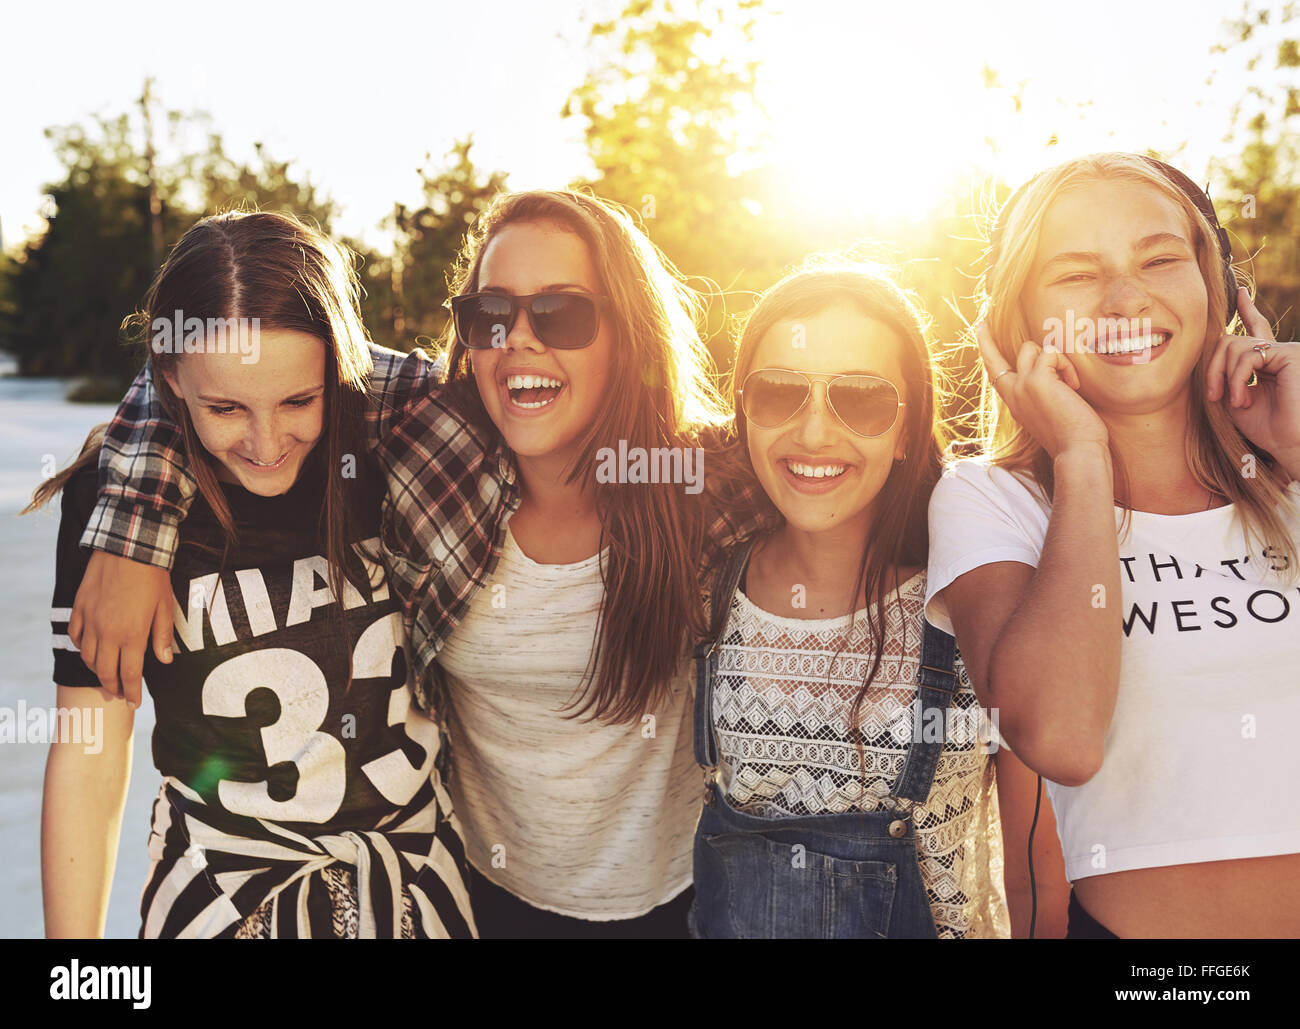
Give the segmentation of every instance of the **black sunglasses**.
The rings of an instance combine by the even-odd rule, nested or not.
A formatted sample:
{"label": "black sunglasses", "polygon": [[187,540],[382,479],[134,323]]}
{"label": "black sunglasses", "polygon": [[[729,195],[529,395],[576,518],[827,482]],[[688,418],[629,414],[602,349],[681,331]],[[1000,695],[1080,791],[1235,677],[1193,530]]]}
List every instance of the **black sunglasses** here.
{"label": "black sunglasses", "polygon": [[599,329],[601,313],[607,310],[608,298],[598,295],[573,292],[551,292],[522,296],[491,292],[478,292],[455,297],[448,301],[457,338],[467,349],[480,350],[504,347],[520,309],[526,310],[533,335],[545,346],[558,349],[580,349],[593,343]]}

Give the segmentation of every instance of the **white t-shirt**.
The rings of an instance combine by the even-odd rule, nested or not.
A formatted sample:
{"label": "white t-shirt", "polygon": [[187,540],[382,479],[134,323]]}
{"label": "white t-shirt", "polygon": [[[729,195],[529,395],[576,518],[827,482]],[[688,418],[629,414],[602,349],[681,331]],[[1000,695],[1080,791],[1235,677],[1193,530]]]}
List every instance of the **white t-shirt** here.
{"label": "white t-shirt", "polygon": [[468,861],[488,879],[536,908],[599,922],[638,917],[678,896],[692,881],[692,840],[702,798],[702,773],[693,758],[691,711],[694,668],[686,655],[668,700],[633,724],[616,725],[569,717],[592,650],[603,591],[598,555],[574,564],[546,565],[530,560],[509,532],[493,580],[475,592],[469,611],[442,648],[438,660],[448,677],[447,720],[452,750],[451,794],[464,831]]}
{"label": "white t-shirt", "polygon": [[[1300,754],[1294,730],[1300,723],[1300,587],[1279,580],[1268,568],[1282,564],[1271,548],[1249,548],[1232,505],[1178,517],[1132,511],[1129,532],[1120,539],[1123,641],[1118,698],[1099,773],[1082,787],[1067,787],[1047,781],[1070,880],[1133,869],[1300,852]],[[1017,561],[1037,568],[1049,522],[1050,506],[1020,479],[982,459],[960,461],[947,469],[933,495],[929,511],[930,549],[926,614],[934,625],[952,632],[948,611],[936,594],[965,572],[992,562]],[[1287,525],[1300,539],[1300,520],[1292,512]],[[1118,533],[1124,512],[1114,509]]]}

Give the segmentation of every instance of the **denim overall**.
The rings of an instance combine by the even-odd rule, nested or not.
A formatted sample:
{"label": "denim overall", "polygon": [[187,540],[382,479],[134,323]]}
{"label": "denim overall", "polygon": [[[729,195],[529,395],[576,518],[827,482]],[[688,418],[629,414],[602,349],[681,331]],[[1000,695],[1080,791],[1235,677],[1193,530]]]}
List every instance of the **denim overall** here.
{"label": "denim overall", "polygon": [[[751,815],[731,807],[721,786],[712,713],[713,687],[718,665],[717,652],[734,595],[753,543],[737,547],[718,575],[713,596],[713,638],[696,649],[697,679],[694,714],[694,757],[706,769],[704,805],[694,841],[694,880],[696,895],[690,916],[692,934],[698,938],[936,938],[937,933],[919,867],[915,834],[910,812],[888,810],[774,818]],[[928,797],[946,732],[947,711],[958,684],[953,670],[954,638],[924,622],[918,690],[930,742],[913,741],[890,797],[922,802]],[[935,709],[945,730],[934,740]]]}

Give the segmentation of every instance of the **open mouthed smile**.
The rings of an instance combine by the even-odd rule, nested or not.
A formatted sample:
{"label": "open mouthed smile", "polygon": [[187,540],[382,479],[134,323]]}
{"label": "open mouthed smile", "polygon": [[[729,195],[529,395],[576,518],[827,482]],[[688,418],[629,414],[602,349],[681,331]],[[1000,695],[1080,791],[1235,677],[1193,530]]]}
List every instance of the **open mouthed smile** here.
{"label": "open mouthed smile", "polygon": [[825,493],[838,487],[843,480],[850,466],[841,462],[816,462],[791,459],[782,459],[779,463],[783,470],[785,480],[797,490],[806,493]]}
{"label": "open mouthed smile", "polygon": [[534,374],[509,374],[500,381],[504,395],[507,409],[525,413],[540,412],[553,404],[565,388],[564,382],[551,376]]}
{"label": "open mouthed smile", "polygon": [[1110,364],[1132,364],[1147,363],[1161,355],[1172,334],[1163,330],[1142,335],[1129,336],[1121,335],[1096,341],[1095,354]]}

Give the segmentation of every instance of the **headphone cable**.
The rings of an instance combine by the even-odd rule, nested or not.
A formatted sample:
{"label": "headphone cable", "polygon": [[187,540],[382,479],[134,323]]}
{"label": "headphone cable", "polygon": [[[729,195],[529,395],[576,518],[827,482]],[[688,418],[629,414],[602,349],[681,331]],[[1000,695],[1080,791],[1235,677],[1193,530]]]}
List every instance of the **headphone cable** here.
{"label": "headphone cable", "polygon": [[1035,932],[1037,908],[1036,885],[1033,855],[1033,842],[1041,807],[1042,785],[1042,778],[1040,774],[1037,778],[1037,789],[1034,813],[1029,834],[1028,851],[1028,866],[1031,889],[1031,919],[1029,931],[1029,939],[1034,939]]}

